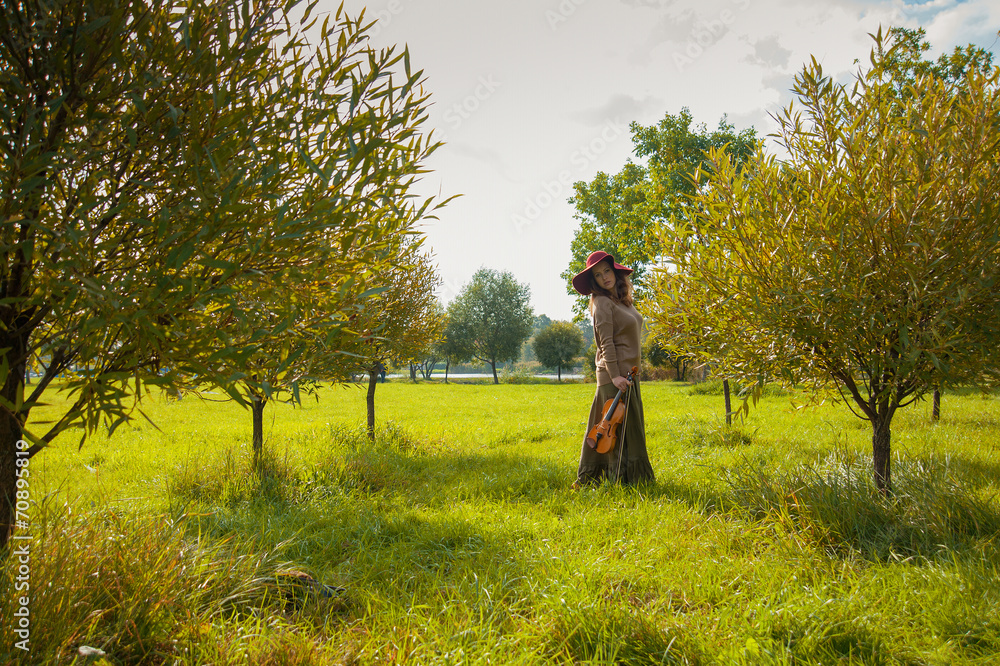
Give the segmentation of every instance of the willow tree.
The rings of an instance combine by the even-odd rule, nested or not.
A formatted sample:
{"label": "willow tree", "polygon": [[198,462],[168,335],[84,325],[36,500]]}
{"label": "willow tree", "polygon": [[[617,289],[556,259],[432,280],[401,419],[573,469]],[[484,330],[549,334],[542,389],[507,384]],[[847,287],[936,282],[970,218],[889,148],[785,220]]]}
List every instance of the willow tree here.
{"label": "willow tree", "polygon": [[[303,394],[316,395],[322,382],[341,381],[349,377],[356,364],[353,356],[346,352],[358,337],[350,331],[350,320],[357,317],[363,300],[350,293],[339,299],[338,282],[344,278],[335,274],[328,279],[321,278],[311,282],[272,281],[260,275],[240,288],[233,305],[212,318],[221,349],[229,351],[220,359],[214,349],[205,351],[215,359],[205,362],[227,371],[230,382],[222,386],[236,401],[249,406],[252,429],[251,440],[255,463],[259,461],[264,448],[263,425],[265,408],[271,401],[284,399],[299,405]],[[194,393],[210,388],[201,377],[192,376],[186,389]]]}
{"label": "willow tree", "polygon": [[419,242],[411,241],[400,245],[395,263],[375,280],[377,295],[364,301],[361,314],[351,323],[359,335],[356,345],[351,352],[368,378],[366,400],[368,437],[375,439],[375,395],[378,376],[390,365],[411,364],[440,340],[445,325],[434,290],[441,283],[430,255],[422,251]]}
{"label": "willow tree", "polygon": [[[414,217],[401,227],[396,220],[377,227],[379,233],[354,236],[350,254],[366,258],[362,267],[348,259],[354,270],[347,270],[341,254],[332,253],[296,277],[256,275],[233,294],[231,306],[212,314],[212,323],[223,349],[232,351],[221,358],[214,349],[203,352],[231,382],[221,386],[235,400],[249,406],[252,424],[252,446],[256,462],[263,450],[263,416],[267,404],[278,399],[300,405],[303,394],[316,396],[322,384],[344,382],[368,366],[358,367],[372,348],[367,343],[372,334],[362,335],[359,330],[379,325],[371,323],[372,312],[383,310],[386,299],[378,294],[395,287],[399,273],[428,268],[413,258],[409,248],[419,246],[421,235],[412,229]],[[400,333],[405,340],[422,333],[423,299],[411,299],[409,311],[411,328]],[[189,389],[196,392],[205,387],[204,378],[190,377]],[[431,286],[437,281],[432,268],[421,277]]]}
{"label": "willow tree", "polygon": [[[0,11],[0,158],[0,412],[0,546],[11,536],[17,441],[28,438],[33,456],[70,426],[81,425],[85,435],[104,423],[111,431],[131,417],[147,387],[175,388],[191,376],[229,388],[235,380],[226,361],[243,353],[213,324],[239,306],[236,292],[256,277],[306,283],[320,266],[346,275],[377,269],[369,240],[410,224],[426,210],[405,195],[424,158],[433,148],[419,131],[428,103],[406,53],[371,48],[362,22],[337,11],[318,25],[295,0],[236,3],[218,0],[56,0],[49,2],[14,0]],[[25,428],[30,412],[58,374],[71,398],[65,411],[44,429]],[[24,391],[26,362],[41,352],[47,369],[30,395]],[[343,323],[347,318],[333,309],[330,320]],[[277,312],[282,321],[294,316],[291,308]]]}
{"label": "willow tree", "polygon": [[782,162],[760,150],[743,171],[725,150],[711,151],[711,181],[694,200],[694,214],[665,235],[667,264],[658,271],[661,295],[654,318],[687,332],[688,349],[715,362],[722,373],[753,384],[768,378],[838,390],[856,415],[871,422],[875,484],[886,493],[890,488],[891,423],[896,412],[940,381],[987,381],[996,377],[1000,322],[1000,71],[972,69],[954,80],[917,72],[904,99],[894,92],[895,80],[883,60],[895,53],[878,34],[869,70],[860,72],[849,87],[834,82],[814,59],[795,79],[796,100],[776,119],[780,122],[779,143],[788,156]]}

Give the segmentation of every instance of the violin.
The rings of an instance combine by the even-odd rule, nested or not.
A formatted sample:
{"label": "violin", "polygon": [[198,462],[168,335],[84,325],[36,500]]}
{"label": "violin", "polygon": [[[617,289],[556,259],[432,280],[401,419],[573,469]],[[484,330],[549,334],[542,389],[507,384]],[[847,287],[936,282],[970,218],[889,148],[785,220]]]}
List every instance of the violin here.
{"label": "violin", "polygon": [[[622,400],[623,392],[620,388],[615,397],[606,401],[604,405],[604,414],[602,419],[592,427],[585,440],[587,445],[601,454],[606,453],[614,449],[618,435],[618,429],[625,417],[625,405]],[[634,365],[625,378],[631,382],[633,378],[638,372],[638,368]]]}

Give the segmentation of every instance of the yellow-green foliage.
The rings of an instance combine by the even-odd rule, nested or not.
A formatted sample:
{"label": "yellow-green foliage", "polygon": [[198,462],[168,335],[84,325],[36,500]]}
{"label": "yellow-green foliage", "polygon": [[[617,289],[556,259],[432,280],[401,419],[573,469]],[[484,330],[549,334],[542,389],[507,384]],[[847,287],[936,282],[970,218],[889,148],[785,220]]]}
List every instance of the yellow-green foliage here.
{"label": "yellow-green foliage", "polygon": [[[764,397],[743,425],[726,428],[718,395],[693,395],[685,384],[650,383],[643,386],[650,455],[658,482],[639,491],[612,487],[571,491],[593,385],[469,385],[387,383],[378,387],[379,432],[374,444],[365,435],[363,389],[332,387],[299,408],[276,404],[265,427],[265,460],[251,471],[249,413],[229,403],[160,399],[148,409],[161,431],[142,421],[78,448],[70,433],[32,460],[32,653],[13,649],[11,567],[0,581],[0,661],[70,664],[82,644],[105,650],[108,663],[421,664],[660,664],[985,663],[1000,650],[999,481],[1000,402],[992,395],[945,393],[942,422],[931,424],[929,403],[900,411],[896,428],[896,494],[885,499],[870,481],[867,426],[837,407],[796,409],[789,396]],[[287,580],[308,581],[290,592]]]}

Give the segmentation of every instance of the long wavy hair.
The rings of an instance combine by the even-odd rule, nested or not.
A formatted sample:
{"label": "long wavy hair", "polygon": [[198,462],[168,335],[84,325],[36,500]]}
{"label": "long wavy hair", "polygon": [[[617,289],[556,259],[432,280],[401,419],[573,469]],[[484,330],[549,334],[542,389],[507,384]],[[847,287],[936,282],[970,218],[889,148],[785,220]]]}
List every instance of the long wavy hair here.
{"label": "long wavy hair", "polygon": [[614,289],[614,293],[608,291],[598,285],[594,277],[592,269],[588,274],[588,278],[591,289],[590,306],[591,315],[593,315],[594,303],[594,296],[599,294],[606,296],[616,303],[625,306],[630,306],[634,304],[633,293],[633,286],[627,272],[616,269],[612,268],[615,273],[616,281]]}

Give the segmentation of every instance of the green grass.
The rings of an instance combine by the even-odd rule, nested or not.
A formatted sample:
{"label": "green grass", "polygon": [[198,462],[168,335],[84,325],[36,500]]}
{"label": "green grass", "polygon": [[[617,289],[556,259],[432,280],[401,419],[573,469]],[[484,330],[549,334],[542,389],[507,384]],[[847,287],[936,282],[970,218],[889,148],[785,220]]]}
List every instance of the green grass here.
{"label": "green grass", "polygon": [[[378,386],[379,437],[371,444],[364,433],[364,393],[356,387],[332,387],[301,407],[269,405],[265,414],[266,461],[254,472],[249,464],[250,415],[235,405],[194,400],[154,400],[148,410],[160,429],[136,421],[109,440],[98,435],[78,449],[79,432],[66,434],[32,461],[32,651],[28,659],[14,649],[9,622],[0,627],[0,662],[89,663],[76,653],[81,644],[101,648],[111,664],[391,664],[988,664],[1000,660],[1000,449],[1000,400],[974,393],[944,394],[942,422],[931,423],[928,402],[904,409],[893,422],[893,496],[883,499],[871,486],[870,429],[838,405],[797,410],[787,394],[768,392],[744,423],[725,427],[721,396],[672,383],[649,383],[643,388],[651,460],[658,482],[640,490],[611,487],[571,491],[593,384],[475,385],[390,383]],[[11,567],[1,582],[0,618],[12,617]],[[306,574],[338,591],[299,580],[290,574]]]}

